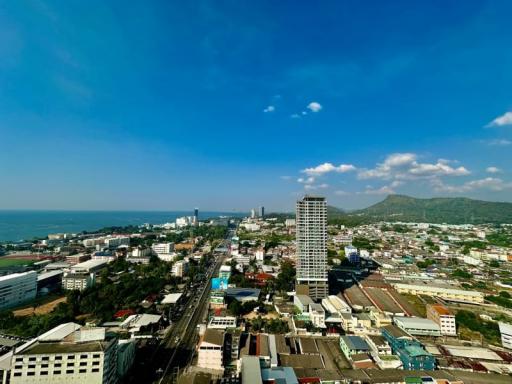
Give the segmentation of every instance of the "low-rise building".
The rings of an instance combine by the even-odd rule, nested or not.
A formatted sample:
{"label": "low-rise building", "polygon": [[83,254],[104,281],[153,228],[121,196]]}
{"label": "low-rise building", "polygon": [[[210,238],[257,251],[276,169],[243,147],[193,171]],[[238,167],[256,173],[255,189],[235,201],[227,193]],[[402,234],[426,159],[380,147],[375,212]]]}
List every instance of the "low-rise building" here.
{"label": "low-rise building", "polygon": [[296,294],[293,299],[294,305],[298,308],[301,313],[305,313],[309,312],[309,306],[314,303],[312,299],[308,296],[306,295]]}
{"label": "low-rise building", "polygon": [[410,317],[394,316],[394,324],[406,332],[411,335],[422,336],[441,336],[440,326],[432,320],[423,318],[414,317]]}
{"label": "low-rise building", "polygon": [[431,354],[424,350],[421,344],[409,334],[395,325],[390,325],[382,328],[382,335],[388,342],[392,349],[393,354],[398,356],[402,364],[403,369],[408,370],[431,370],[435,369],[435,358]]}
{"label": "low-rise building", "polygon": [[484,295],[482,292],[456,289],[445,287],[437,286],[430,284],[429,285],[423,284],[411,284],[395,283],[394,287],[399,293],[403,293],[416,295],[435,296],[442,298],[449,301],[464,302],[479,304],[484,302]]}
{"label": "low-rise building", "polygon": [[438,324],[440,328],[441,334],[451,336],[457,336],[456,328],[456,324],[455,317],[451,311],[443,305],[439,304],[428,304],[426,307],[427,318],[433,321]]}
{"label": "low-rise building", "polygon": [[33,271],[18,273],[2,276],[0,276],[0,309],[3,309],[19,305],[35,298],[37,293],[37,272]]}
{"label": "low-rise building", "polygon": [[319,328],[326,328],[325,319],[325,312],[322,306],[323,305],[313,303],[309,305],[309,311],[310,319],[314,327]]}
{"label": "low-rise building", "polygon": [[499,322],[499,327],[501,335],[502,346],[508,349],[512,349],[512,325],[507,323]]}
{"label": "low-rise building", "polygon": [[77,290],[82,291],[88,288],[93,286],[95,282],[95,273],[74,273],[66,272],[62,277],[62,288],[65,290]]}
{"label": "low-rise building", "polygon": [[217,370],[223,370],[224,365],[223,361],[224,341],[224,333],[222,330],[212,329],[207,329],[200,343],[198,354],[198,358],[197,365],[203,368]]}
{"label": "low-rise building", "polygon": [[208,328],[211,329],[222,329],[224,330],[230,328],[236,328],[237,326],[237,321],[236,317],[228,316],[213,316],[210,320],[208,324]]}
{"label": "low-rise building", "polygon": [[112,384],[117,383],[118,378],[117,367],[117,350],[118,340],[106,334],[104,328],[81,328],[79,324],[65,323],[53,329],[16,349],[12,355],[10,384],[27,383],[50,383],[71,384],[85,383]]}
{"label": "low-rise building", "polygon": [[370,352],[370,348],[368,344],[362,337],[353,335],[345,335],[340,337],[340,347],[343,352],[348,359],[351,359],[352,355]]}
{"label": "low-rise building", "polygon": [[186,272],[187,274],[189,264],[187,260],[178,260],[173,264],[172,269],[172,275],[176,277],[183,277]]}

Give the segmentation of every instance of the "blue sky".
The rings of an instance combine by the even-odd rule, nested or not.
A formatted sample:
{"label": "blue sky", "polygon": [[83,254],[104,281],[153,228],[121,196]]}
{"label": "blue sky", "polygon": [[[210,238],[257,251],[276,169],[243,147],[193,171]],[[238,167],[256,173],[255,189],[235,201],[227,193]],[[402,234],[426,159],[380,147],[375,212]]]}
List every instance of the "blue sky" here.
{"label": "blue sky", "polygon": [[466,196],[490,200],[512,201],[512,49],[511,2],[507,1],[278,1],[253,1],[165,1],[141,2],[109,1],[12,1],[0,3],[0,208],[77,209],[182,209],[199,205],[202,209],[245,210],[264,204],[268,210],[291,210],[298,195],[309,193],[326,195],[330,204],[345,208],[363,207],[384,198],[389,192],[423,196]]}

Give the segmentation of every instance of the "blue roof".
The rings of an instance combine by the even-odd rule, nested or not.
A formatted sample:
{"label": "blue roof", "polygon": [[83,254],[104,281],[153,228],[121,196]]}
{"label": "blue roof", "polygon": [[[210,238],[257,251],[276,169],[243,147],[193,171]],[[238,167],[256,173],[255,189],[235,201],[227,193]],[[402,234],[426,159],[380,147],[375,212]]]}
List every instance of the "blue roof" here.
{"label": "blue roof", "polygon": [[277,383],[286,384],[298,384],[298,380],[294,371],[292,367],[275,367],[277,368],[263,369],[261,371],[262,381],[268,381],[273,380]]}
{"label": "blue roof", "polygon": [[417,345],[406,345],[404,348],[404,349],[409,355],[413,357],[418,356],[430,356],[430,353],[429,353],[421,347]]}
{"label": "blue roof", "polygon": [[358,336],[350,335],[344,335],[346,336],[341,336],[347,346],[350,350],[368,350],[370,349],[368,345],[364,339]]}

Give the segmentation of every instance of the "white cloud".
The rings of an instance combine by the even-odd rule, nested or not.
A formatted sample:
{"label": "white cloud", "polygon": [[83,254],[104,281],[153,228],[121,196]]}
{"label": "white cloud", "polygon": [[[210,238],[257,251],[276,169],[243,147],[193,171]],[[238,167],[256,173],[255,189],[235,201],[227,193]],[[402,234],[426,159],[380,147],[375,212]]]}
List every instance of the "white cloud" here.
{"label": "white cloud", "polygon": [[301,117],[299,114],[297,114],[295,113],[289,116],[293,119],[297,119]]}
{"label": "white cloud", "polygon": [[384,162],[379,164],[373,169],[364,169],[359,172],[358,179],[368,179],[375,178],[387,180],[410,180],[435,177],[440,176],[464,176],[471,173],[463,166],[453,167],[449,163],[453,162],[445,159],[440,159],[435,163],[422,163],[418,162],[416,153],[395,153],[387,156]]}
{"label": "white cloud", "polygon": [[458,193],[474,191],[480,189],[495,191],[497,192],[505,190],[512,189],[512,182],[506,182],[499,178],[489,177],[481,179],[473,180],[460,185],[450,185],[444,184],[441,180],[437,179],[432,180],[432,184],[436,192]]}
{"label": "white cloud", "polygon": [[320,111],[323,108],[322,105],[317,102],[312,102],[308,104],[307,109],[308,109],[315,113]]}
{"label": "white cloud", "polygon": [[325,189],[329,187],[329,185],[324,183],[323,184],[315,185],[310,184],[306,184],[304,187],[306,190],[310,190]]}
{"label": "white cloud", "polygon": [[264,113],[268,113],[276,111],[275,110],[275,106],[271,105],[267,106],[263,111]]}
{"label": "white cloud", "polygon": [[493,166],[486,168],[486,172],[491,173],[499,173],[502,171],[498,168]]}
{"label": "white cloud", "polygon": [[496,118],[492,121],[485,126],[487,127],[499,127],[508,125],[512,125],[512,111],[510,111]]}
{"label": "white cloud", "polygon": [[350,195],[350,192],[349,192],[342,190],[336,190],[334,193],[335,195],[340,196],[345,196]]}
{"label": "white cloud", "polygon": [[357,170],[355,166],[351,164],[341,164],[337,166],[327,162],[319,165],[315,167],[307,168],[300,172],[313,176],[319,176],[328,173],[333,172],[340,173],[344,173]]}
{"label": "white cloud", "polygon": [[303,184],[313,184],[315,182],[315,178],[313,177],[303,178],[301,177],[297,179],[297,182]]}
{"label": "white cloud", "polygon": [[512,142],[511,140],[503,139],[493,139],[484,141],[483,142],[490,146],[507,146],[512,144]]}

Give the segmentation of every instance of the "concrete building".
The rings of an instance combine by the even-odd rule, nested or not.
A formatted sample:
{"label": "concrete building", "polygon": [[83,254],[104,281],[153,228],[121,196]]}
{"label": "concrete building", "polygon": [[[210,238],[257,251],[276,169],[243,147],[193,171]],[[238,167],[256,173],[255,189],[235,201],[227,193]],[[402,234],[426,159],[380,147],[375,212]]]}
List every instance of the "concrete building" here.
{"label": "concrete building", "polygon": [[502,346],[508,349],[512,349],[512,325],[507,323],[499,322],[499,327],[501,335]]}
{"label": "concrete building", "polygon": [[301,200],[297,201],[296,208],[296,229],[297,251],[297,286],[306,286],[310,297],[314,300],[324,299],[328,294],[327,261],[327,207],[325,197],[304,196]]}
{"label": "concrete building", "polygon": [[288,227],[292,227],[296,226],[296,220],[294,219],[286,219],[285,221],[285,225],[288,229]]}
{"label": "concrete building", "polygon": [[118,343],[117,339],[107,336],[104,328],[82,328],[76,323],[66,323],[60,325],[35,339],[26,343],[20,347],[16,348],[12,356],[10,382],[11,384],[26,383],[52,383],[65,384],[84,383],[113,384],[118,382],[117,365],[117,349]]}
{"label": "concrete building", "polygon": [[231,276],[231,266],[227,265],[223,265],[220,267],[219,274],[219,278],[224,279],[229,279]]}
{"label": "concrete building", "polygon": [[70,255],[66,256],[66,263],[70,264],[71,265],[75,265],[86,261],[90,259],[91,257],[87,254],[80,253],[78,254]]}
{"label": "concrete building", "polygon": [[188,261],[184,260],[179,260],[174,263],[172,267],[172,271],[171,272],[173,276],[182,278],[184,275],[188,270],[188,265],[189,265]]}
{"label": "concrete building", "polygon": [[84,262],[74,265],[70,267],[70,271],[77,274],[84,273],[94,273],[104,268],[108,265],[108,262],[103,260],[89,260]]}
{"label": "concrete building", "polygon": [[111,237],[109,236],[104,239],[104,243],[106,247],[111,248],[116,248],[123,245],[129,246],[130,244],[130,237],[128,236],[113,236]]}
{"label": "concrete building", "polygon": [[362,337],[351,335],[340,336],[340,347],[345,356],[349,359],[354,355],[362,353],[366,353],[370,352],[370,348],[368,344]]}
{"label": "concrete building", "polygon": [[296,294],[294,297],[293,301],[295,306],[302,312],[300,313],[305,313],[309,312],[309,306],[314,303],[313,302],[313,301],[309,296],[305,295]]}
{"label": "concrete building", "polygon": [[4,309],[24,303],[35,298],[37,293],[37,272],[33,271],[11,274],[0,277],[0,309]]}
{"label": "concrete building", "polygon": [[65,290],[77,290],[82,291],[94,285],[95,277],[94,273],[65,273],[62,278],[62,288]]}
{"label": "concrete building", "polygon": [[441,336],[441,330],[439,325],[433,321],[429,319],[415,317],[411,317],[395,316],[393,321],[395,325],[409,334],[415,336]]}
{"label": "concrete building", "polygon": [[409,284],[397,283],[393,286],[399,293],[403,293],[416,295],[437,296],[449,301],[464,302],[479,304],[484,302],[484,295],[482,292],[465,290],[456,289],[431,285]]}
{"label": "concrete building", "polygon": [[325,319],[325,312],[321,304],[317,304],[313,303],[314,304],[310,304],[309,309],[310,319],[313,325],[317,328],[326,328]]}
{"label": "concrete building", "polygon": [[439,304],[428,304],[426,307],[427,318],[433,321],[439,325],[442,335],[455,336],[457,335],[456,328],[456,324],[455,317],[451,311],[443,305]]}
{"label": "concrete building", "polygon": [[223,362],[224,340],[224,333],[222,330],[212,329],[207,329],[199,346],[197,366],[208,369],[219,370],[223,370],[224,363]]}
{"label": "concrete building", "polygon": [[382,335],[388,342],[392,349],[393,354],[397,355],[402,363],[403,369],[406,370],[434,370],[436,364],[434,356],[424,350],[421,344],[409,334],[395,325],[391,325],[381,328]]}
{"label": "concrete building", "polygon": [[170,242],[166,242],[168,243],[159,243],[153,244],[151,248],[157,255],[164,254],[172,254],[174,251],[174,243]]}
{"label": "concrete building", "polygon": [[228,316],[212,316],[208,324],[208,329],[222,329],[224,330],[230,328],[236,328],[237,326],[237,321],[236,317]]}

